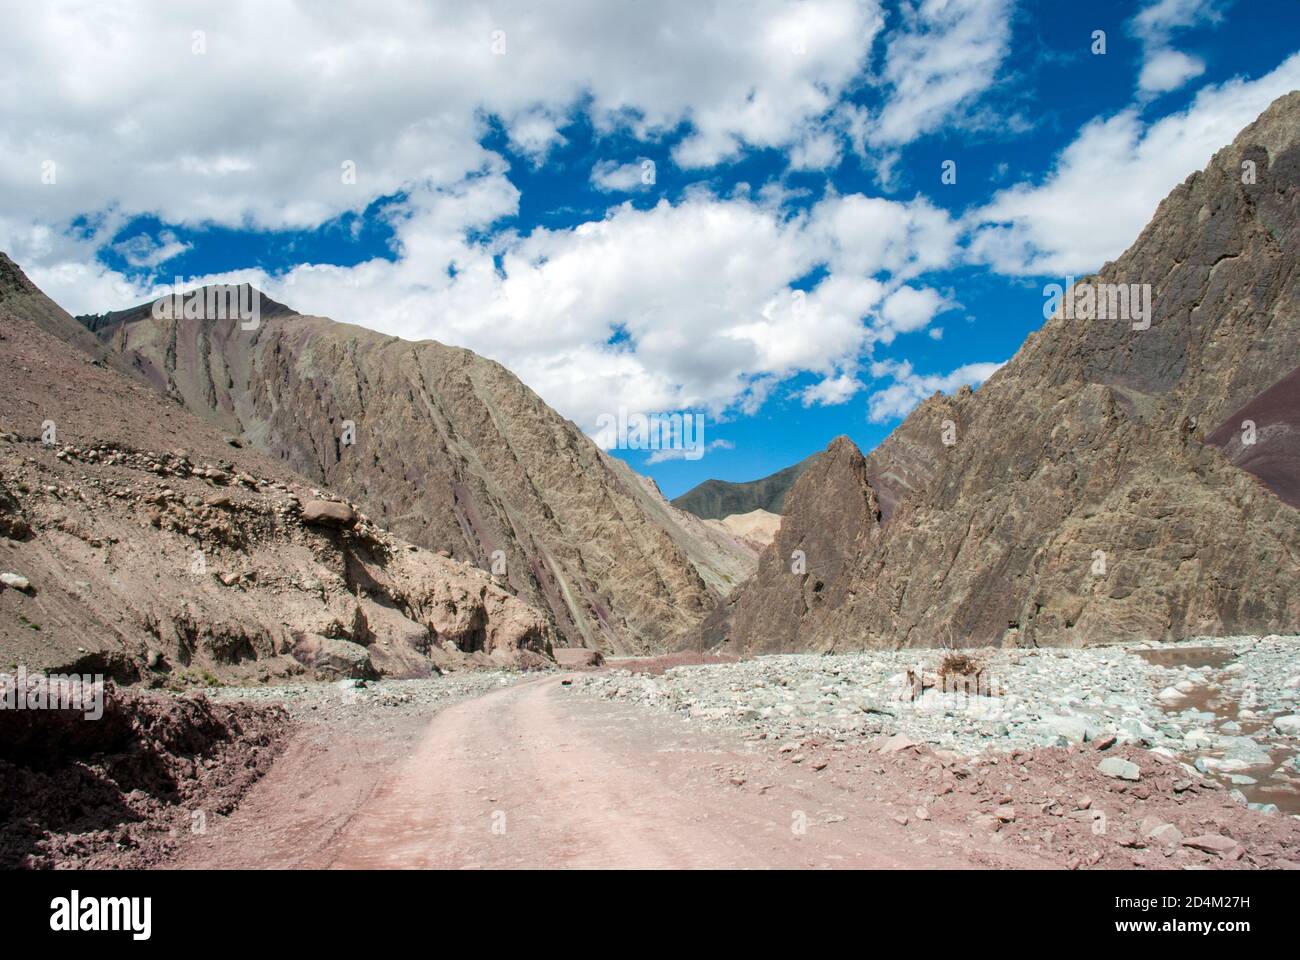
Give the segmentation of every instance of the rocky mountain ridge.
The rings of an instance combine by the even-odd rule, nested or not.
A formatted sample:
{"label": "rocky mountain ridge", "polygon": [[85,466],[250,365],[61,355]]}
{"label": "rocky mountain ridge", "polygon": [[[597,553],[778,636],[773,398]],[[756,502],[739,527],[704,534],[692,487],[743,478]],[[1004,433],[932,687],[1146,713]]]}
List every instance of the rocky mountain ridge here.
{"label": "rocky mountain ridge", "polygon": [[470,351],[431,341],[411,342],[318,317],[304,316],[263,297],[259,326],[248,331],[232,320],[156,319],[150,306],[82,320],[107,348],[141,378],[220,430],[316,482],[332,486],[403,538],[494,572],[509,591],[546,612],[562,643],[624,654],[661,650],[701,619],[753,569],[752,553],[735,542],[689,522],[620,462],[599,450],[575,425],[557,415],[505,368]]}
{"label": "rocky mountain ridge", "polygon": [[1147,325],[1129,319],[1068,319],[1063,308],[978,390],[930,397],[866,458],[843,437],[790,489],[777,541],[760,557],[758,574],[692,636],[693,645],[709,649],[725,641],[732,652],[940,645],[1066,645],[1237,633],[1288,633],[1300,626],[1300,515],[1295,506],[1300,437],[1297,397],[1300,317],[1300,98],[1299,91],[1281,98],[1206,166],[1171,192],[1130,250],[1075,288],[1150,284],[1154,309]]}
{"label": "rocky mountain ridge", "polygon": [[671,501],[674,506],[706,520],[722,520],[729,516],[749,513],[755,510],[761,510],[778,515],[782,514],[785,497],[792,485],[818,455],[814,454],[804,460],[764,477],[752,481],[736,482],[711,479],[699,484]]}
{"label": "rocky mountain ridge", "polygon": [[0,570],[6,572],[0,594],[0,667],[109,675],[121,680],[181,687],[230,679],[407,677],[464,666],[541,666],[549,663],[554,633],[543,614],[517,599],[482,570],[398,539],[336,494],[312,487],[284,467],[251,450],[233,447],[205,423],[114,368],[114,358],[98,355],[95,340],[78,341],[79,325],[41,294],[7,257],[0,256]]}

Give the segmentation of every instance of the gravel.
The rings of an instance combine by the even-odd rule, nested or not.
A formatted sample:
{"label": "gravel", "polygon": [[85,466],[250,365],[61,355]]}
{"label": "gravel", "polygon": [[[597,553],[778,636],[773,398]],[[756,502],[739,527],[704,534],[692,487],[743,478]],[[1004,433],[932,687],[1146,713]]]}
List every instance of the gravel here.
{"label": "gravel", "polygon": [[917,697],[907,671],[935,672],[943,653],[929,649],[831,655],[772,655],[726,664],[675,667],[656,677],[616,670],[583,676],[574,681],[600,696],[644,703],[704,722],[741,728],[755,738],[796,741],[813,735],[842,743],[894,734],[966,755],[1088,743],[1104,748],[1107,740],[1144,747],[1184,762],[1189,776],[1244,774],[1300,797],[1295,738],[1286,719],[1276,726],[1275,718],[1295,716],[1300,695],[1299,636],[1239,636],[1112,648],[971,650],[981,663],[991,696],[970,696],[930,687]]}
{"label": "gravel", "polygon": [[212,688],[203,691],[212,701],[225,703],[234,702],[273,703],[282,705],[294,720],[329,723],[347,721],[377,715],[399,719],[409,716],[423,716],[462,700],[482,695],[520,681],[529,675],[514,671],[467,671],[422,679],[369,681],[359,680],[342,680],[332,684],[311,683],[237,687],[232,686]]}

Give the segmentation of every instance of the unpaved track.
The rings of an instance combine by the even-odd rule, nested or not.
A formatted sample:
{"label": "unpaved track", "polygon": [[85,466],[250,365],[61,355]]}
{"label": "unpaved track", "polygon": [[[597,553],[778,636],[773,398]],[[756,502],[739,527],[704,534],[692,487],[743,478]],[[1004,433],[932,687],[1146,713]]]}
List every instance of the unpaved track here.
{"label": "unpaved track", "polygon": [[[879,784],[847,755],[829,756],[829,767],[816,771],[813,757],[800,764],[771,745],[635,704],[596,698],[550,674],[445,707],[419,730],[413,717],[392,726],[378,713],[378,729],[357,721],[308,725],[235,813],[215,821],[172,865],[187,868],[933,868],[1049,866],[1060,865],[953,822],[896,823],[901,803],[877,798]],[[914,787],[905,786],[906,810]]]}
{"label": "unpaved track", "polygon": [[393,770],[349,821],[302,865],[341,868],[612,868],[951,867],[989,865],[958,853],[956,841],[929,843],[903,833],[884,808],[874,809],[849,791],[807,769],[799,771],[748,744],[704,732],[678,719],[580,695],[552,677],[513,686],[448,708],[434,719],[412,755]]}

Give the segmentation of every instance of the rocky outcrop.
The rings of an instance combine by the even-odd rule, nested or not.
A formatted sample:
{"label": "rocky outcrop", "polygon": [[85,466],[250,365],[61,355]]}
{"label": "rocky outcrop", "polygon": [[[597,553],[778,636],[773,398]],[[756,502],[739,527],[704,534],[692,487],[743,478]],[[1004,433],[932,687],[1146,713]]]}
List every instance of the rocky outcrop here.
{"label": "rocky outcrop", "polygon": [[[927,399],[881,446],[863,459],[842,439],[827,452],[835,467],[809,471],[790,492],[778,540],[760,559],[758,575],[693,636],[696,646],[749,650],[837,649],[913,645],[1064,645],[1209,634],[1295,632],[1300,626],[1300,513],[1295,509],[1297,446],[1295,347],[1300,337],[1300,92],[1282,98],[1209,163],[1172,192],[1130,250],[1076,288],[1097,290],[1099,284],[1151,285],[1151,318],[1071,319],[1061,309],[981,389]],[[791,571],[790,553],[806,553],[806,571]]]}
{"label": "rocky outcrop", "polygon": [[673,506],[706,520],[721,520],[729,516],[761,510],[778,515],[782,514],[785,497],[792,486],[815,458],[815,455],[768,476],[747,482],[735,482],[712,479],[703,482],[672,501]]}
{"label": "rocky outcrop", "polygon": [[261,451],[315,482],[329,484],[399,536],[494,572],[502,586],[546,613],[565,644],[625,653],[660,649],[698,621],[752,569],[752,556],[728,538],[706,536],[670,516],[671,508],[620,462],[604,454],[503,367],[465,350],[430,341],[414,343],[295,312],[263,298],[259,328],[245,331],[236,320],[156,320],[150,307],[83,320],[140,377],[239,442]]}
{"label": "rocky outcrop", "polygon": [[183,687],[223,680],[266,680],[289,676],[418,676],[464,666],[536,666],[549,663],[554,633],[543,614],[515,597],[487,572],[398,539],[336,493],[316,488],[258,452],[233,447],[204,422],[57,334],[78,326],[40,294],[7,259],[0,261],[0,379],[0,568],[28,582],[28,590],[0,588],[0,667],[22,665],[34,671],[105,673],[121,680]]}

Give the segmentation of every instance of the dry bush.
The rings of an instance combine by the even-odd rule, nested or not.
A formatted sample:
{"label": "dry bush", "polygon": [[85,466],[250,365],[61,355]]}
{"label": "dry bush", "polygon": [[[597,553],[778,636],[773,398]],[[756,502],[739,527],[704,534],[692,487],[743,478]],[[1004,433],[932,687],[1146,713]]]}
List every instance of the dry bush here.
{"label": "dry bush", "polygon": [[945,654],[940,664],[938,672],[941,679],[951,675],[960,676],[977,676],[983,669],[983,665],[979,660],[967,654],[955,651],[950,651]]}

